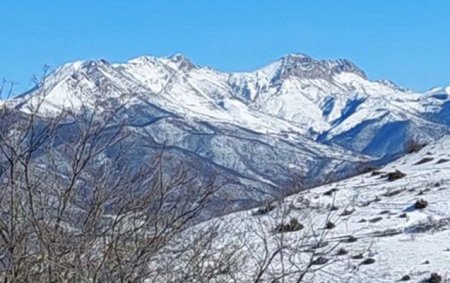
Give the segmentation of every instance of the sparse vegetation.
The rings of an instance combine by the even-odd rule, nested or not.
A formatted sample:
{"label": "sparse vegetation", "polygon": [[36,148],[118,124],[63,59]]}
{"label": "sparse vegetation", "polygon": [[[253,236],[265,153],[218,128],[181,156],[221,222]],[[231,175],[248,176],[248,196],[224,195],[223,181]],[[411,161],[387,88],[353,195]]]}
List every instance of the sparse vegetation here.
{"label": "sparse vegetation", "polygon": [[321,256],[319,257],[312,262],[313,265],[323,265],[329,262],[329,259],[325,257]]}
{"label": "sparse vegetation", "polygon": [[392,190],[390,191],[389,191],[383,194],[383,196],[387,197],[391,197],[399,194],[403,191],[401,190]]}
{"label": "sparse vegetation", "polygon": [[[145,158],[143,162],[133,163],[134,156],[128,156],[130,144],[125,142],[132,133],[114,113],[98,110],[75,113],[64,111],[55,118],[41,117],[36,110],[26,115],[2,107],[1,118],[9,122],[0,126],[0,279],[6,282],[239,282],[244,274],[249,282],[306,282],[318,272],[337,261],[347,260],[355,273],[363,265],[374,265],[378,250],[374,253],[362,250],[368,238],[390,237],[404,232],[403,228],[372,230],[368,233],[364,230],[392,223],[406,223],[395,217],[400,210],[396,196],[405,197],[407,189],[400,189],[380,178],[370,178],[371,182],[382,183],[387,186],[367,196],[359,195],[368,183],[351,183],[352,192],[343,186],[327,186],[327,191],[309,192],[311,196],[287,204],[266,202],[252,212],[251,220],[226,218],[203,223],[202,212],[207,205],[215,205],[215,194],[227,179],[216,179],[212,170],[211,179],[201,179],[190,165],[175,159],[166,148],[146,139],[136,139],[137,147],[154,147],[156,154]],[[449,223],[443,220],[415,225],[409,223],[407,227],[410,234],[433,229],[437,231]],[[371,169],[373,176],[381,175],[390,182],[403,178],[407,175],[399,170],[387,174]],[[412,209],[425,209],[429,203],[421,198],[404,211],[415,213]],[[428,191],[427,198],[437,191],[434,179],[426,182],[429,187],[418,194]],[[441,282],[441,276],[434,272],[426,282]],[[236,227],[238,233],[231,241],[224,236]],[[349,215],[355,214],[360,217],[386,216],[362,219],[357,222]],[[355,208],[354,202],[371,207],[365,209]],[[432,157],[423,159],[416,164],[431,162]],[[399,218],[407,218],[407,213],[400,213]],[[375,225],[358,223],[376,223],[384,219],[382,223]],[[351,224],[362,230],[349,229]],[[403,281],[412,279],[405,274]],[[328,277],[333,272],[325,271]]]}
{"label": "sparse vegetation", "polygon": [[384,218],[380,217],[376,217],[369,220],[370,223],[375,223],[380,221]]}
{"label": "sparse vegetation", "polygon": [[393,181],[404,178],[406,175],[406,174],[398,170],[394,171],[396,172],[387,173],[385,176],[385,178],[386,176],[388,181]]}
{"label": "sparse vegetation", "polygon": [[371,176],[378,176],[383,174],[383,172],[377,170],[373,170],[371,174]]}
{"label": "sparse vegetation", "polygon": [[376,262],[375,259],[371,258],[368,258],[364,260],[361,262],[361,265],[370,265]]}
{"label": "sparse vegetation", "polygon": [[330,211],[335,211],[339,210],[339,208],[333,204],[330,206]]}
{"label": "sparse vegetation", "polygon": [[334,188],[332,189],[331,189],[323,193],[323,195],[328,196],[332,196],[333,194],[334,193],[338,191],[338,189]]}
{"label": "sparse vegetation", "polygon": [[411,280],[411,276],[407,275],[405,275],[399,280],[402,281],[407,281]]}
{"label": "sparse vegetation", "polygon": [[354,209],[352,210],[346,209],[339,215],[342,216],[347,216],[351,215],[354,211]]}
{"label": "sparse vegetation", "polygon": [[359,253],[360,254],[357,254],[353,256],[352,255],[352,259],[363,259],[364,258],[363,254]]}
{"label": "sparse vegetation", "polygon": [[345,241],[345,242],[350,243],[356,242],[357,240],[357,238],[353,236],[348,236],[346,240]]}
{"label": "sparse vegetation", "polygon": [[419,142],[415,140],[412,140],[406,144],[405,149],[406,153],[410,154],[419,152],[420,150],[426,146],[427,145],[423,143],[419,143]]}
{"label": "sparse vegetation", "polygon": [[304,228],[304,227],[301,223],[300,224],[296,218],[291,218],[288,224],[280,224],[275,228],[275,232],[277,233],[292,232],[300,230]]}
{"label": "sparse vegetation", "polygon": [[328,221],[325,226],[325,229],[334,229],[336,226],[333,222],[329,221]]}
{"label": "sparse vegetation", "polygon": [[270,203],[266,203],[266,205],[262,207],[257,209],[257,210],[253,212],[253,215],[257,216],[260,215],[264,215],[275,209],[275,205],[274,205]]}
{"label": "sparse vegetation", "polygon": [[406,213],[402,213],[397,217],[402,218],[407,218],[407,214]]}
{"label": "sparse vegetation", "polygon": [[430,157],[425,157],[423,158],[416,163],[414,164],[417,165],[418,165],[430,162],[434,160],[434,158]]}
{"label": "sparse vegetation", "polygon": [[437,273],[432,273],[429,278],[426,282],[429,283],[441,283],[442,281],[442,276],[441,276]]}

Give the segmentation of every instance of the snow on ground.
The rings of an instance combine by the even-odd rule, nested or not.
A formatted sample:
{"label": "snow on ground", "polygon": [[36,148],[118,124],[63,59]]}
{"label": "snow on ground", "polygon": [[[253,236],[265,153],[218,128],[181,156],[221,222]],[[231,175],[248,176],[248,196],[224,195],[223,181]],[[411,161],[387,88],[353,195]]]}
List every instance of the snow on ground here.
{"label": "snow on ground", "polygon": [[[309,274],[307,282],[396,282],[406,275],[411,277],[412,282],[419,282],[430,277],[431,272],[438,272],[446,281],[450,279],[450,135],[442,139],[425,147],[417,153],[410,154],[378,170],[335,183],[323,186],[288,197],[278,204],[277,208],[264,215],[254,216],[254,210],[231,214],[220,219],[222,236],[218,239],[217,246],[235,245],[241,243],[243,251],[251,254],[250,259],[245,262],[247,273],[241,274],[242,278],[249,276],[256,265],[257,254],[264,251],[260,234],[266,235],[273,249],[280,235],[284,235],[286,243],[293,245],[305,245],[314,244],[314,239],[299,242],[298,239],[307,239],[313,232],[322,231],[328,219],[337,226],[327,232],[326,241],[328,246],[339,245],[331,254],[324,255],[335,263],[323,266],[323,270]],[[306,227],[299,231],[274,234],[273,230],[279,223],[287,223],[290,218],[295,218]],[[402,178],[390,181],[386,175],[397,170],[407,175]],[[422,199],[429,205],[422,209],[414,208],[415,202]],[[275,275],[281,267],[279,258],[276,258],[272,271]],[[341,248],[345,249],[349,254],[336,256],[336,251]],[[375,262],[366,265],[362,262],[371,257]],[[356,242],[347,242],[350,236],[356,237]],[[361,253],[362,259],[353,258]],[[298,262],[305,261],[298,256]],[[210,223],[218,223],[216,218]],[[349,215],[342,216],[345,210]],[[205,222],[202,227],[209,226]]]}

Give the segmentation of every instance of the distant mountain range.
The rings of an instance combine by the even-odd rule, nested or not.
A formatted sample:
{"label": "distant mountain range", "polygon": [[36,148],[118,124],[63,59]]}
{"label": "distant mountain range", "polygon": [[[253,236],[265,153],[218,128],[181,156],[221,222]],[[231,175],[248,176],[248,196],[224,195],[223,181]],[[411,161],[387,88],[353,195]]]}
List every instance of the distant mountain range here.
{"label": "distant mountain range", "polygon": [[[223,207],[217,207],[221,212],[241,209],[256,205],[262,201],[280,197],[299,189],[321,184],[353,175],[373,165],[382,165],[408,151],[412,145],[426,144],[447,134],[450,123],[450,107],[449,88],[436,88],[424,93],[417,93],[398,86],[391,81],[370,81],[362,70],[347,60],[317,60],[303,54],[290,54],[254,72],[227,73],[196,65],[182,55],[178,54],[167,58],[141,57],[122,63],[113,63],[103,60],[72,62],[59,67],[46,78],[45,83],[15,98],[2,102],[27,114],[29,107],[42,99],[43,103],[39,111],[42,116],[53,116],[63,109],[82,111],[96,108],[100,111],[109,111],[120,104],[125,106],[113,114],[126,120],[126,126],[132,137],[145,137],[154,147],[137,148],[132,156],[137,164],[152,154],[163,144],[174,160],[183,160],[205,177],[213,172],[232,181],[217,196],[219,201],[225,199]],[[294,189],[292,184],[299,181],[303,184]]]}

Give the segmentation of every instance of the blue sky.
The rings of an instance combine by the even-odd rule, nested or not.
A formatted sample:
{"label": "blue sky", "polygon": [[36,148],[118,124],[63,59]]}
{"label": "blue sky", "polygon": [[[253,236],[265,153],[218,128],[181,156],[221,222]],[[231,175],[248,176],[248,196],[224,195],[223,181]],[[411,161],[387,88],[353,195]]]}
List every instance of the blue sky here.
{"label": "blue sky", "polygon": [[39,74],[45,64],[55,67],[65,62],[82,59],[106,58],[110,61],[123,61],[142,55],[166,56],[179,52],[184,54],[198,64],[226,71],[252,70],[275,60],[288,53],[302,52],[317,58],[348,58],[364,69],[371,79],[387,78],[418,91],[439,85],[450,85],[450,0],[379,0],[375,1],[343,0],[338,1],[326,0],[190,0],[119,1],[115,0],[73,0],[47,1],[3,0],[0,12],[0,77],[18,82],[17,90],[22,91],[30,87],[32,74]]}

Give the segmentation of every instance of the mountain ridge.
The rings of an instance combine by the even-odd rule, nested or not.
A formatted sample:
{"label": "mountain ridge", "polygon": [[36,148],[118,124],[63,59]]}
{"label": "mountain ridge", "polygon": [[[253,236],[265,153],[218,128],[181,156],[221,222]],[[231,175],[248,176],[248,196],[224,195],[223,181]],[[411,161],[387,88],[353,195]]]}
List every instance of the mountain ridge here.
{"label": "mountain ridge", "polygon": [[[386,81],[370,81],[362,70],[348,60],[316,60],[304,54],[290,54],[253,72],[227,73],[196,65],[183,55],[177,54],[163,58],[141,56],[123,63],[111,63],[103,59],[68,63],[56,69],[37,88],[4,103],[23,112],[41,103],[39,113],[49,117],[63,110],[78,111],[110,111],[123,104],[122,111],[112,114],[127,122],[128,129],[137,136],[145,136],[157,144],[164,144],[195,163],[214,164],[238,178],[244,177],[255,182],[252,189],[246,189],[245,181],[241,189],[243,194],[237,193],[239,199],[247,197],[252,200],[262,201],[269,195],[276,196],[288,192],[294,176],[303,179],[305,188],[350,176],[373,164],[384,164],[406,152],[411,143],[424,144],[437,139],[447,133],[450,114],[449,97],[411,92]],[[257,189],[258,184],[266,189]]]}

